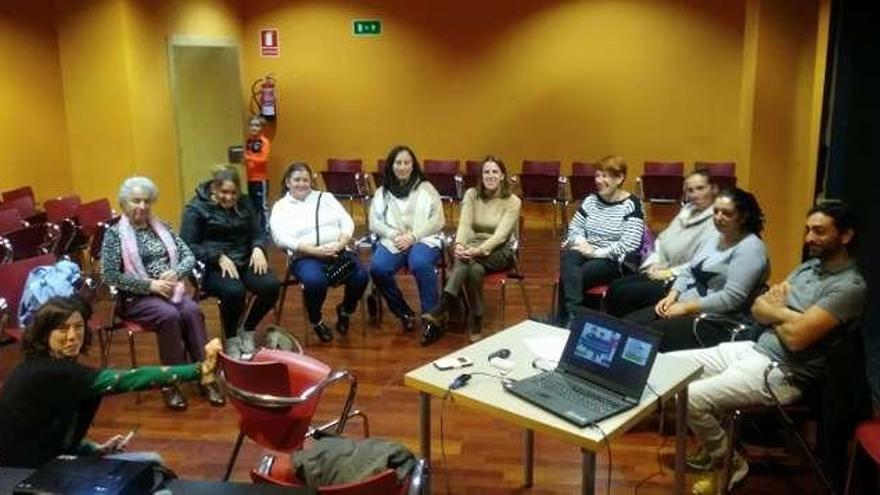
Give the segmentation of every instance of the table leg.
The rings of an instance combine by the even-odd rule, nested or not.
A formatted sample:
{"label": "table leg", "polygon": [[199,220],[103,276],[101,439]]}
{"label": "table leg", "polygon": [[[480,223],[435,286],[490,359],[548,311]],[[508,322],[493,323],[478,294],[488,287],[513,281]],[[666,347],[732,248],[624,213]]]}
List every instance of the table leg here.
{"label": "table leg", "polygon": [[596,464],[595,453],[588,450],[582,449],[582,495],[595,495]]}
{"label": "table leg", "polygon": [[687,426],[686,422],[688,402],[688,391],[685,387],[677,394],[676,413],[676,440],[675,463],[674,494],[685,494],[685,462],[686,442]]}
{"label": "table leg", "polygon": [[[419,422],[421,455],[428,467],[428,472],[432,473],[431,456],[431,396],[423,392],[419,392],[419,402],[420,424]],[[431,474],[425,478],[425,493],[431,493]]]}
{"label": "table leg", "polygon": [[524,451],[524,487],[530,487],[533,485],[533,475],[534,453],[534,431],[527,428],[524,432],[524,445],[523,443]]}

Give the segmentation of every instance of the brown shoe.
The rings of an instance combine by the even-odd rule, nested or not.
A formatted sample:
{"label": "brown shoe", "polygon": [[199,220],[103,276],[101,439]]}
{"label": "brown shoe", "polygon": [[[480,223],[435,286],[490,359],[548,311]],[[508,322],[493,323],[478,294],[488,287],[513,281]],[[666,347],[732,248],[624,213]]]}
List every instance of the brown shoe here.
{"label": "brown shoe", "polygon": [[203,398],[204,396],[213,407],[222,407],[225,403],[225,396],[216,383],[212,383],[207,385],[198,385]]}
{"label": "brown shoe", "polygon": [[176,385],[165,387],[160,389],[164,402],[169,409],[177,411],[187,410],[188,404],[184,396]]}

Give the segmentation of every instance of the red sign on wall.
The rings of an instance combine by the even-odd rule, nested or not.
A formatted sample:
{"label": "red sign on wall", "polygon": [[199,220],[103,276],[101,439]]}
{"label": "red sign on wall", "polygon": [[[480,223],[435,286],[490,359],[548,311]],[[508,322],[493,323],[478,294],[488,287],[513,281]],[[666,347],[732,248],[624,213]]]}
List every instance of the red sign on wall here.
{"label": "red sign on wall", "polygon": [[273,29],[264,29],[260,30],[260,55],[264,57],[277,57],[280,53],[279,38],[277,29],[271,28]]}

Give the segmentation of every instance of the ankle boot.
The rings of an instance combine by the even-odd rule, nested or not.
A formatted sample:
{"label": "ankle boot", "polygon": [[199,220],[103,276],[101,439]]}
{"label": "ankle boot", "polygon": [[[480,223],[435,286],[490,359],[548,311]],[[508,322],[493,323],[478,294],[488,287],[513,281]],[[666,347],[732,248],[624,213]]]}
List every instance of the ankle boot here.
{"label": "ankle boot", "polygon": [[451,306],[455,298],[456,297],[444,291],[441,295],[440,299],[434,307],[426,313],[422,315],[423,320],[425,320],[437,326],[441,326],[445,324]]}
{"label": "ankle boot", "polygon": [[426,346],[435,342],[441,338],[444,332],[444,326],[435,324],[429,321],[423,321],[423,328],[421,341],[421,345]]}

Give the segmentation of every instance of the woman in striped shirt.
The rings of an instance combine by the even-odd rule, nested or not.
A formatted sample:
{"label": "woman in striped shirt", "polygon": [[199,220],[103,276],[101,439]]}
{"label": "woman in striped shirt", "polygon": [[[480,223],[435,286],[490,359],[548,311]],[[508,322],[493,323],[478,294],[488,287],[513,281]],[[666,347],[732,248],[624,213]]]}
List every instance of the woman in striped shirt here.
{"label": "woman in striped shirt", "polygon": [[566,327],[573,316],[579,312],[584,305],[584,291],[594,286],[607,283],[621,276],[623,262],[629,255],[634,255],[640,246],[645,227],[643,209],[640,200],[621,187],[625,179],[627,169],[625,160],[618,156],[607,156],[601,160],[595,176],[596,192],[587,196],[569,223],[560,262],[560,278],[563,309],[559,324]]}

